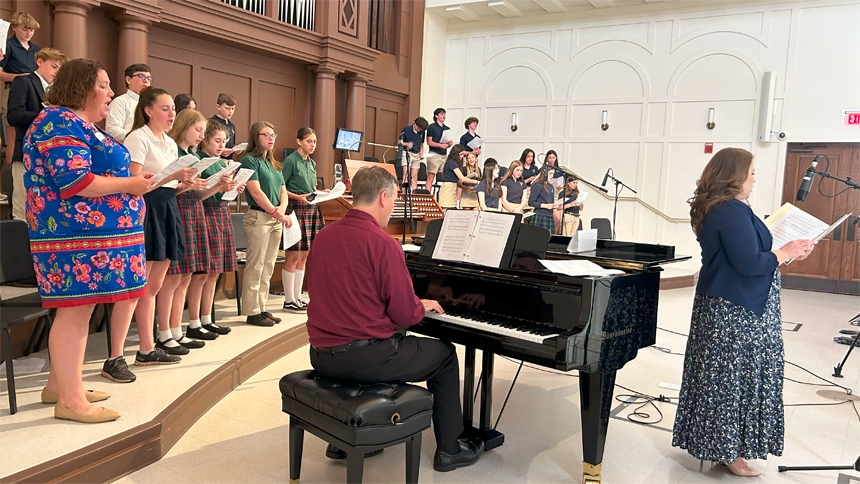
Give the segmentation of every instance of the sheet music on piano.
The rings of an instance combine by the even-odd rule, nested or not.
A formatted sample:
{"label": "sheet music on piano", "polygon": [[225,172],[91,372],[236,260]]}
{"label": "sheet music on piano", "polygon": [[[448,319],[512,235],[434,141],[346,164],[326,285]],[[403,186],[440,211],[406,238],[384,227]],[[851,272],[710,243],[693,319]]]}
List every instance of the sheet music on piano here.
{"label": "sheet music on piano", "polygon": [[499,267],[509,241],[509,237],[516,218],[508,214],[496,212],[457,210],[447,210],[445,214],[442,225],[432,258],[451,261],[464,262],[493,267]]}

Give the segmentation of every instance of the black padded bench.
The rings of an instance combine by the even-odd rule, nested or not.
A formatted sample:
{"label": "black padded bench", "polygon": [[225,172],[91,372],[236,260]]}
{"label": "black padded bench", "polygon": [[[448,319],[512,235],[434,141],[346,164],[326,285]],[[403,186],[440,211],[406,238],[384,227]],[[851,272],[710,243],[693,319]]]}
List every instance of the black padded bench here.
{"label": "black padded bench", "polygon": [[304,370],[285,375],[279,384],[282,395],[282,410],[290,415],[289,442],[290,479],[300,478],[303,438],[305,430],[347,453],[347,483],[358,483],[362,481],[364,458],[368,453],[401,443],[406,442],[406,483],[418,483],[421,448],[421,432],[430,426],[433,401],[433,396],[428,390],[413,385],[382,383],[363,385],[326,380],[311,370]]}

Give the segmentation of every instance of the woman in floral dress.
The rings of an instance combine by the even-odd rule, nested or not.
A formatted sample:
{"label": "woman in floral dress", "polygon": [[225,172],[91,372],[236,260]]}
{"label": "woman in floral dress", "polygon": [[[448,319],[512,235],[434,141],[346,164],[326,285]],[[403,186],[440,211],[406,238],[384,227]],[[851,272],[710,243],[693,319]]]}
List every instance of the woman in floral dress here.
{"label": "woman in floral dress", "polygon": [[[102,65],[92,60],[76,59],[65,64],[58,72],[47,100],[51,106],[42,111],[32,124],[24,140],[25,186],[27,193],[27,222],[29,226],[32,258],[44,307],[57,309],[49,339],[50,373],[42,398],[57,401],[54,412],[56,418],[92,423],[114,420],[120,415],[91,403],[109,398],[104,392],[85,392],[82,381],[82,369],[90,317],[97,303],[114,303],[111,323],[115,333],[124,335],[138,298],[145,292],[144,241],[142,224],[145,208],[141,195],[150,189],[151,183],[147,176],[131,176],[129,169],[130,158],[124,147],[94,124],[107,117],[109,102],[113,94],[108,76]],[[113,341],[111,354],[121,358],[122,342]]]}

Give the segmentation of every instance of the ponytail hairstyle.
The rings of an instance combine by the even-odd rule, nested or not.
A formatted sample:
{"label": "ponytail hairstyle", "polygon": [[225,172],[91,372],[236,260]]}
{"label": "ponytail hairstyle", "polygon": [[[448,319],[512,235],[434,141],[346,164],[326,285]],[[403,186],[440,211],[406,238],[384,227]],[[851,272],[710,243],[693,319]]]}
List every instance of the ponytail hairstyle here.
{"label": "ponytail hairstyle", "polygon": [[500,179],[493,179],[493,174],[499,163],[493,158],[489,158],[484,162],[483,175],[483,180],[489,190],[493,190],[494,196],[501,193],[500,188]]}
{"label": "ponytail hairstyle", "polygon": [[722,149],[715,154],[705,167],[701,177],[697,182],[693,197],[687,200],[690,205],[691,226],[697,235],[701,229],[703,222],[708,213],[724,202],[734,199],[741,193],[743,185],[749,175],[749,170],[753,160],[753,154],[743,149],[730,147]]}
{"label": "ponytail hairstyle", "polygon": [[274,150],[268,150],[264,157],[263,150],[258,144],[259,135],[261,130],[267,127],[272,129],[274,131],[275,127],[272,123],[265,121],[258,121],[253,124],[250,129],[248,145],[245,153],[264,158],[269,161],[276,170],[281,171],[282,169],[282,163],[274,158],[273,153]]}
{"label": "ponytail hairstyle", "polygon": [[310,127],[306,126],[299,129],[296,136],[296,139],[301,141],[312,135],[316,135],[315,131]]}
{"label": "ponytail hairstyle", "polygon": [[132,131],[138,129],[147,124],[150,120],[150,116],[145,111],[146,108],[152,108],[155,104],[158,98],[163,95],[170,97],[171,101],[173,100],[169,93],[164,89],[152,87],[148,87],[141,90],[137,106],[135,110],[133,124],[131,129]]}
{"label": "ponytail hairstyle", "polygon": [[203,151],[204,146],[208,144],[215,135],[220,132],[225,134],[225,142],[228,135],[226,127],[222,124],[214,120],[208,119],[204,133],[204,138],[202,142],[198,145],[198,151]]}

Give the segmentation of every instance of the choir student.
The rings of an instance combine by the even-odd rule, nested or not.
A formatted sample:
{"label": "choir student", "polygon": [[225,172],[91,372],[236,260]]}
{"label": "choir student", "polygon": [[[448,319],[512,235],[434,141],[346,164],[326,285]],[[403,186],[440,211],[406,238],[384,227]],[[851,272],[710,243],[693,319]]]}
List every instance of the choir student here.
{"label": "choir student", "polygon": [[499,211],[500,205],[501,188],[499,178],[500,169],[496,159],[490,158],[484,163],[483,178],[477,186],[475,190],[478,197],[480,210],[489,211]]}

